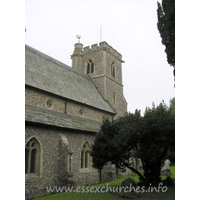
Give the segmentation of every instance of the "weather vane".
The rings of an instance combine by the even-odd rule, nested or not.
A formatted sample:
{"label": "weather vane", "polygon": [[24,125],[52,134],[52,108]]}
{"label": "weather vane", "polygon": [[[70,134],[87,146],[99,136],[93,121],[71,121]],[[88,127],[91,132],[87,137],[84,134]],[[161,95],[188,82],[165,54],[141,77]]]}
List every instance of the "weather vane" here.
{"label": "weather vane", "polygon": [[81,35],[77,35],[76,38],[78,38],[78,43],[80,43],[80,41]]}

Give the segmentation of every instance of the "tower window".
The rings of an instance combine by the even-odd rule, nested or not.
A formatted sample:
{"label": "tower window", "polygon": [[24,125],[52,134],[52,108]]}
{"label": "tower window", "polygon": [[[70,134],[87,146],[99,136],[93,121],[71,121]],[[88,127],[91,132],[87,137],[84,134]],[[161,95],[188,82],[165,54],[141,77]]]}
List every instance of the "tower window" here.
{"label": "tower window", "polygon": [[90,58],[87,63],[87,74],[94,73],[94,64],[92,60]]}
{"label": "tower window", "polygon": [[117,104],[117,94],[115,92],[113,95],[113,103],[116,104]]}
{"label": "tower window", "polygon": [[116,77],[116,66],[114,60],[111,65],[111,75],[114,77]]}

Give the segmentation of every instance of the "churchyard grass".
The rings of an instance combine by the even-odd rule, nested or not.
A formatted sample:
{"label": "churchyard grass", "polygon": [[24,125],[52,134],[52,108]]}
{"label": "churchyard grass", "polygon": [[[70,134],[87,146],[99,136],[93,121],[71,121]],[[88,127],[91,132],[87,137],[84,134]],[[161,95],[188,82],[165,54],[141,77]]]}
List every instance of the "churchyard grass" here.
{"label": "churchyard grass", "polygon": [[[78,200],[122,200],[126,199],[121,197],[120,198],[119,193],[109,193],[111,192],[103,193],[83,193],[70,192],[66,193],[62,193],[54,194],[42,197],[36,198],[33,200],[65,200],[69,199]],[[168,187],[168,190],[165,192],[158,192],[160,193],[155,192],[147,193],[143,193],[138,195],[138,198],[134,197],[134,199],[145,200],[174,200],[175,198],[175,187]],[[124,177],[119,177],[116,181],[108,182],[109,186],[120,186],[123,180],[127,179],[126,178],[130,177],[135,180],[135,182],[139,183],[139,176],[135,174],[130,174],[132,175],[122,176]],[[175,166],[171,166],[170,168],[171,172],[171,178],[175,180]],[[103,187],[104,185],[106,188],[107,183],[100,183],[102,184],[97,184],[92,186],[99,186]],[[163,175],[160,177],[164,180],[167,176]]]}
{"label": "churchyard grass", "polygon": [[170,166],[170,173],[168,174],[169,173],[161,175],[162,180],[166,179],[167,175],[168,175],[173,179],[175,179],[175,166]]}
{"label": "churchyard grass", "polygon": [[119,200],[124,200],[124,198],[118,198],[115,196],[109,193],[78,193],[73,192],[69,193],[61,193],[47,196],[39,198],[33,199],[36,200],[72,200],[70,199],[75,200],[116,200],[116,197]]}

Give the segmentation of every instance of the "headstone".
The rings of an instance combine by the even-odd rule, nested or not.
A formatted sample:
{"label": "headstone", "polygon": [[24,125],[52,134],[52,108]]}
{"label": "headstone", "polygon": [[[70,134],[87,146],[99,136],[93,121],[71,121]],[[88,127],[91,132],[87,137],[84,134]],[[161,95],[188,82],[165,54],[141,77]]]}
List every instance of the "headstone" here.
{"label": "headstone", "polygon": [[169,159],[167,159],[164,161],[164,165],[162,169],[161,170],[162,172],[166,171],[170,171],[170,163],[171,163]]}
{"label": "headstone", "polygon": [[129,178],[125,179],[121,184],[121,186],[127,187],[126,186],[130,187],[131,182],[132,184],[132,186],[136,186],[137,184],[133,179]]}

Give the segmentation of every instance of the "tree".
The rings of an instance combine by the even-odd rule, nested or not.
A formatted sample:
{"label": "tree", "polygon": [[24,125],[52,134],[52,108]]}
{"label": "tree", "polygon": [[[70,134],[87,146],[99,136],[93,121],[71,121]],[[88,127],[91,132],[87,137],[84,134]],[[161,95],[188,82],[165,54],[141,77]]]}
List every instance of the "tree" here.
{"label": "tree", "polygon": [[[125,115],[112,122],[108,120],[104,121],[100,132],[97,136],[92,147],[92,151],[91,155],[93,159],[93,163],[95,168],[102,169],[102,165],[110,161],[111,163],[116,165],[119,169],[124,170],[128,168],[139,175],[141,181],[149,183],[157,183],[160,181],[160,177],[161,165],[163,160],[166,156],[169,148],[174,145],[174,132],[175,128],[173,113],[170,108],[169,109],[163,101],[158,107],[153,106],[152,109],[147,108],[143,117],[141,116],[140,111],[136,110],[134,114],[128,113]],[[141,173],[129,162],[132,157],[141,159],[141,161],[143,166],[144,174]],[[95,158],[96,155],[99,158]]]}
{"label": "tree", "polygon": [[[167,158],[171,161],[171,165],[172,163],[175,164],[175,143],[173,143],[172,147],[171,145],[168,151]],[[171,116],[174,122],[175,120],[175,98],[174,98],[170,100],[170,110]],[[175,130],[174,131],[175,133]]]}
{"label": "tree", "polygon": [[[163,100],[163,102],[160,105],[151,109],[147,109],[144,115],[144,118],[142,139],[140,142],[140,156],[142,160],[143,164],[144,174],[145,178],[151,182],[156,182],[160,181],[160,173],[162,162],[166,157],[169,149],[173,147],[174,146],[175,138],[175,117],[172,113],[171,109],[167,107]],[[147,140],[148,142],[144,141]]]}
{"label": "tree", "polygon": [[165,51],[167,55],[167,60],[170,66],[173,66],[174,70],[173,69],[174,76],[175,78],[175,0],[162,0],[162,6],[158,1],[157,3],[158,7],[157,11],[158,21],[157,25],[160,35],[162,39],[162,44],[166,46]]}
{"label": "tree", "polygon": [[92,158],[93,162],[93,167],[99,170],[99,182],[101,182],[101,171],[106,163],[110,161],[110,160],[112,149],[110,145],[107,141],[111,141],[113,137],[116,132],[115,129],[117,127],[113,126],[110,126],[111,124],[109,120],[108,119],[104,121],[101,127],[101,129],[99,133],[98,132],[95,138],[95,143],[96,144],[92,145],[92,150],[90,154]]}

